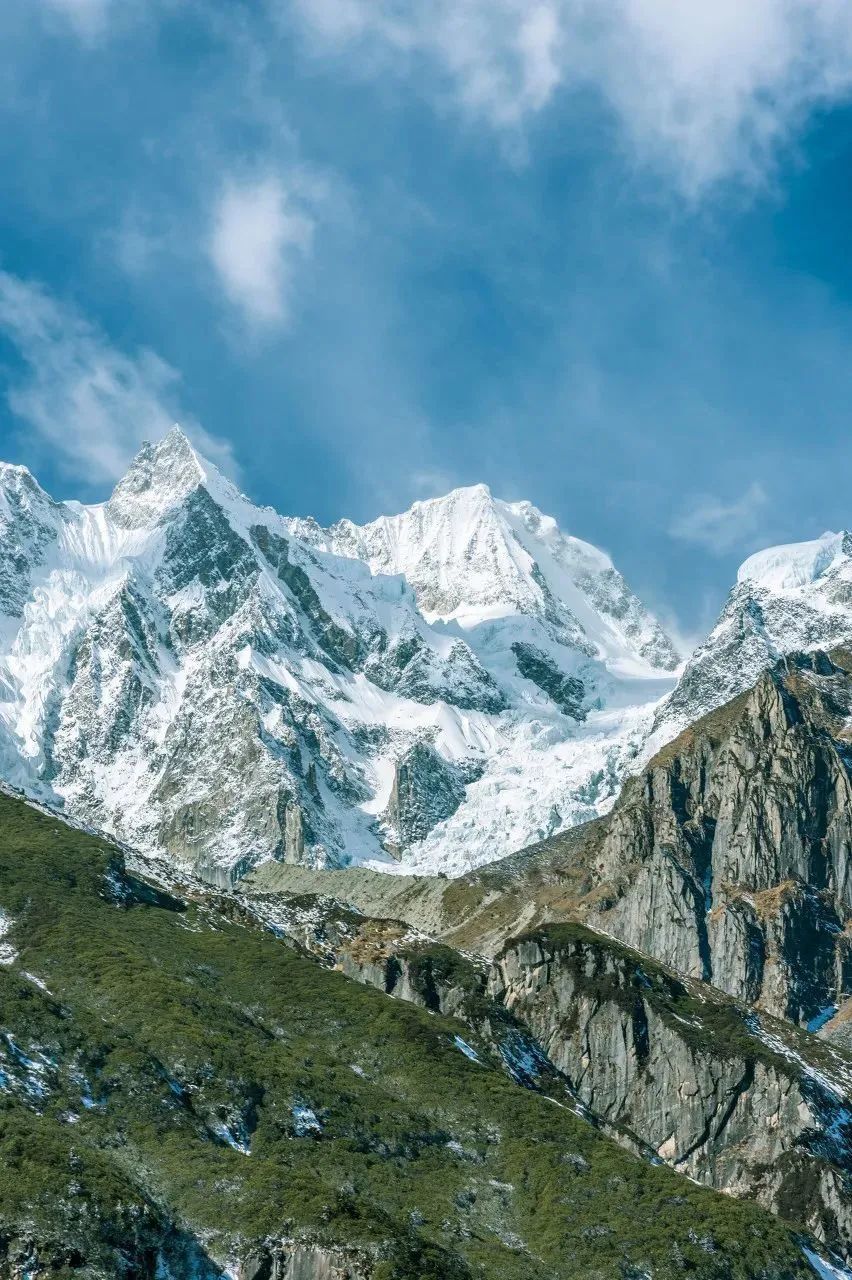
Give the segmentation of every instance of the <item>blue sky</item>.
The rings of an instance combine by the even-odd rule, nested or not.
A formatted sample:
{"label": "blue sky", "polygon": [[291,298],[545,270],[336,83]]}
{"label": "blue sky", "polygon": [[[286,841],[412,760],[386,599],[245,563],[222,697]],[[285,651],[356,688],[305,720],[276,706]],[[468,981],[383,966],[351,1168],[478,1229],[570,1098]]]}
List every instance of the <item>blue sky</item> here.
{"label": "blue sky", "polygon": [[641,594],[688,635],[707,627],[742,558],[757,547],[852,524],[852,231],[852,9],[836,0],[531,0],[215,0],[34,0],[0,10],[0,447],[0,457],[29,465],[56,497],[103,498],[140,441],[179,419],[254,499],[328,522],[344,514],[360,520],[481,479],[500,496],[531,499],[569,530],[606,548]]}

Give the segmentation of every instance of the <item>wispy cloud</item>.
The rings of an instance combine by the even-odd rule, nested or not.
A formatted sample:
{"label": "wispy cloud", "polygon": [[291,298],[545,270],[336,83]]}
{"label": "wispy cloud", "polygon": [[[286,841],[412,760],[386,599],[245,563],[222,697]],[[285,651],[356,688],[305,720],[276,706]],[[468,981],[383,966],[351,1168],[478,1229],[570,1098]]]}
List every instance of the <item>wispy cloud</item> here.
{"label": "wispy cloud", "polygon": [[236,469],[230,444],[210,435],[191,418],[180,412],[177,402],[178,373],[154,353],[145,349],[131,356],[114,348],[104,335],[71,306],[54,298],[40,284],[0,271],[0,330],[18,351],[25,368],[6,390],[11,411],[22,419],[68,474],[96,483],[114,480],[120,476],[143,440],[160,438],[179,417],[183,428],[206,456],[232,475]]}
{"label": "wispy cloud", "polygon": [[407,477],[406,495],[408,502],[412,500],[411,494],[416,499],[426,499],[443,495],[448,493],[459,485],[459,481],[451,469],[440,467],[427,467],[413,470]]}
{"label": "wispy cloud", "polygon": [[720,555],[743,545],[758,532],[762,514],[768,502],[767,494],[760,482],[753,482],[738,499],[728,502],[712,496],[701,495],[671,523],[669,533],[675,539],[704,547],[712,553]]}
{"label": "wispy cloud", "polygon": [[265,327],[286,323],[290,313],[295,272],[300,261],[311,252],[315,221],[295,194],[278,177],[268,176],[260,180],[246,183],[230,182],[221,192],[216,204],[209,242],[209,256],[227,298],[253,326]]}
{"label": "wispy cloud", "polygon": [[92,41],[100,37],[106,29],[110,0],[40,0],[43,8],[68,20],[72,28],[83,40]]}
{"label": "wispy cloud", "polygon": [[[439,0],[427,7],[386,0],[295,0],[295,10],[310,33],[333,50],[357,44],[361,53],[360,68],[383,74],[389,67],[388,54],[408,73],[423,55],[436,61],[442,74],[449,76],[462,105],[503,125],[517,124],[527,113],[544,107],[562,78],[560,52],[562,40],[560,3],[548,0]],[[271,0],[284,12],[280,0]]]}
{"label": "wispy cloud", "polygon": [[[438,0],[427,6],[396,0],[295,0],[295,10],[316,51],[345,51],[347,64],[362,73],[416,75],[420,64],[432,65],[435,92],[449,91],[465,109],[501,127],[516,127],[550,103],[561,88],[597,90],[620,123],[622,136],[640,160],[668,170],[686,195],[696,196],[718,180],[734,175],[751,183],[763,179],[779,146],[789,139],[811,109],[848,96],[852,85],[852,6],[842,0],[718,0],[706,5],[694,0]],[[283,0],[269,0],[284,12]]]}

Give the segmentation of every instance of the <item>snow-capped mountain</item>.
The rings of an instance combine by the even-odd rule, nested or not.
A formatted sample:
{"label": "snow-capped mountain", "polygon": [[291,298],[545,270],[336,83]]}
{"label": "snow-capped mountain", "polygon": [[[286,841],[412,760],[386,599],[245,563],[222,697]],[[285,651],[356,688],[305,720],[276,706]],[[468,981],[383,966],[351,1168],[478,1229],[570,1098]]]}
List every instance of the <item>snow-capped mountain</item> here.
{"label": "snow-capped mountain", "polygon": [[645,664],[672,671],[680,659],[661,627],[629,589],[607,556],[591,545],[561,532],[553,518],[544,515],[528,502],[508,503],[494,499],[485,485],[455,490],[445,497],[417,503],[404,514],[382,518],[360,527],[345,519],[323,534],[308,529],[304,532],[337,553],[364,559],[375,573],[402,573],[414,590],[422,613],[431,621],[457,621],[466,633],[487,632],[493,622],[522,617],[536,619],[540,635],[591,657],[602,657],[610,666],[630,668],[638,655]]}
{"label": "snow-capped mountain", "polygon": [[692,655],[675,690],[660,707],[646,753],[665,743],[697,718],[751,687],[762,672],[787,653],[851,645],[852,641],[852,534],[845,531],[838,533],[826,532],[817,540],[768,548],[753,555],[740,566],[737,580],[711,633]]}
{"label": "snow-capped mountain", "polygon": [[0,469],[0,774],[86,822],[225,881],[266,856],[331,866],[353,861],[454,873],[605,809],[645,738],[658,700],[673,687],[678,657],[669,639],[602,552],[565,534],[528,503],[500,503],[483,486],[460,490],[360,528],[344,521],[329,530],[252,505],[175,430],[155,446],[144,446],[106,504],[55,503],[22,467]]}

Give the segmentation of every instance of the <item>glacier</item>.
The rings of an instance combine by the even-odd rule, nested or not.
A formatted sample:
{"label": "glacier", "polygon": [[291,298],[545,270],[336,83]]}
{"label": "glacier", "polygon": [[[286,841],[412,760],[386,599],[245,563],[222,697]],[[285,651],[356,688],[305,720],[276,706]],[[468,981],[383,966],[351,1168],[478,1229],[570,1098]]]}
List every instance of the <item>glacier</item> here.
{"label": "glacier", "polygon": [[225,887],[270,857],[320,868],[360,864],[388,872],[456,875],[608,811],[625,777],[687,724],[744,689],[783,652],[845,643],[852,632],[852,539],[845,533],[759,553],[746,562],[712,633],[687,661],[602,550],[564,532],[529,502],[502,502],[483,485],[469,486],[360,526],[343,519],[329,528],[253,504],[175,428],[156,444],[145,444],[105,503],[55,502],[25,468],[0,464],[0,779],[66,816]]}
{"label": "glacier", "polygon": [[603,552],[564,533],[529,503],[503,503],[482,486],[461,489],[361,527],[344,520],[329,529],[251,503],[175,429],[155,445],[144,445],[105,504],[56,503],[23,467],[0,467],[0,772],[7,782],[75,819],[226,885],[266,857],[323,867],[362,863],[388,870],[457,873],[605,810],[645,740],[658,700],[673,688],[681,656]]}

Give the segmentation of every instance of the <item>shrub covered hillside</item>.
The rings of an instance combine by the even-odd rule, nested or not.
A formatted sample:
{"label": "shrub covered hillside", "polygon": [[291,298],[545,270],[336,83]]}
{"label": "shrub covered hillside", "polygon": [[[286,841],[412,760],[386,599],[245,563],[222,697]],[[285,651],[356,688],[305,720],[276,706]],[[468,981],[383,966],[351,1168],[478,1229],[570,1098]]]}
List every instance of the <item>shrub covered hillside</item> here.
{"label": "shrub covered hillside", "polygon": [[811,1274],[793,1230],[762,1212],[635,1159],[566,1108],[512,1083],[459,1023],[391,999],[321,967],[262,930],[230,922],[209,903],[182,901],[130,877],[115,849],[17,801],[1,796],[0,821],[0,1275],[160,1278],[271,1275],[274,1260],[299,1253],[299,1274],[403,1279],[618,1280],[642,1276],[786,1280]]}

